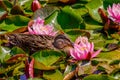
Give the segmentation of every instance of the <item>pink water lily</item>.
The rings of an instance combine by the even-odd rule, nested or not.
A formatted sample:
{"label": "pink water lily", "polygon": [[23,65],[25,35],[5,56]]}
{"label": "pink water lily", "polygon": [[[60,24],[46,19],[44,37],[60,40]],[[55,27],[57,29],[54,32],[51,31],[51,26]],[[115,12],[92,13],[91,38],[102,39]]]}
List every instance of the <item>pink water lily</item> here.
{"label": "pink water lily", "polygon": [[90,59],[95,57],[100,53],[101,49],[95,52],[94,50],[94,46],[93,42],[89,43],[91,42],[88,42],[88,38],[86,37],[78,37],[75,42],[74,44],[74,48],[70,50],[70,53],[72,57],[76,60],[90,60]]}
{"label": "pink water lily", "polygon": [[55,31],[53,26],[49,25],[44,25],[44,20],[39,17],[35,20],[34,19],[34,24],[33,22],[32,26],[28,26],[28,30],[30,34],[44,35],[46,35],[55,36],[57,32],[58,31]]}
{"label": "pink water lily", "polygon": [[111,8],[111,6],[110,5],[107,9],[107,11],[110,19],[116,22],[120,23],[120,4],[119,3],[117,4],[114,3]]}

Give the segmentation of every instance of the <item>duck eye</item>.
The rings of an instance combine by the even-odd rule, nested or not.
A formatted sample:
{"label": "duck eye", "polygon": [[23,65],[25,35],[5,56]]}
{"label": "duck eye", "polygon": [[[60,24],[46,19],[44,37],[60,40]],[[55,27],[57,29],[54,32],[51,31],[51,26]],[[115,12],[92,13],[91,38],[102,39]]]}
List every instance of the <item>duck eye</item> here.
{"label": "duck eye", "polygon": [[64,40],[60,39],[57,40],[53,43],[56,48],[60,49],[64,48]]}
{"label": "duck eye", "polygon": [[57,40],[58,45],[61,45],[65,42],[63,40]]}

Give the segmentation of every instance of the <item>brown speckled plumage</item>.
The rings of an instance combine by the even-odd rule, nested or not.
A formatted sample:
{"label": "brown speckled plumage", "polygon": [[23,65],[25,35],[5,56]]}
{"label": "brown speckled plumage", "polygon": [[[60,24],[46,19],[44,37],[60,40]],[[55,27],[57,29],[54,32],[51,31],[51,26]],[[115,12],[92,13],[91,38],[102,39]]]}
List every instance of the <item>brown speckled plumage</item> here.
{"label": "brown speckled plumage", "polygon": [[40,50],[51,49],[57,50],[61,50],[65,51],[66,47],[72,47],[72,43],[65,35],[61,34],[58,35],[54,37],[53,36],[43,35],[38,35],[26,34],[20,33],[16,33],[14,34],[10,34],[6,35],[6,37],[8,40],[10,45],[15,46],[17,46],[23,49],[24,50],[29,50],[30,53],[33,53]]}

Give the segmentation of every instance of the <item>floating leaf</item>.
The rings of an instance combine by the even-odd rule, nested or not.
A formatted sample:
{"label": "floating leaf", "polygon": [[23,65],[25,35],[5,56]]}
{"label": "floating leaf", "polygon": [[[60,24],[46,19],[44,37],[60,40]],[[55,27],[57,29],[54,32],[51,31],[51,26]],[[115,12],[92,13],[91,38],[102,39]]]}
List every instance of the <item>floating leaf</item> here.
{"label": "floating leaf", "polygon": [[0,22],[0,29],[8,31],[13,31],[21,27],[27,26],[28,23],[30,19],[24,16],[19,15],[15,15],[13,16],[8,16],[4,21]]}
{"label": "floating leaf", "polygon": [[66,8],[65,6],[59,14],[57,20],[62,29],[68,29],[79,28],[79,27],[83,20],[82,19],[80,14],[75,12],[73,8],[69,6],[66,6]]}
{"label": "floating leaf", "polygon": [[29,57],[25,54],[17,54],[11,57],[11,58],[6,61],[6,63],[14,63],[22,61],[24,61]]}
{"label": "floating leaf", "polygon": [[43,73],[43,77],[48,80],[63,80],[63,76],[61,72],[58,70],[54,70],[52,71],[46,71]]}
{"label": "floating leaf", "polygon": [[35,69],[46,70],[53,70],[59,67],[55,66],[47,66],[42,63],[37,61],[36,59],[34,63],[34,67]]}
{"label": "floating leaf", "polygon": [[103,4],[105,9],[110,5],[112,5],[114,3],[120,3],[120,0],[103,0]]}
{"label": "floating leaf", "polygon": [[86,77],[82,80],[115,80],[115,79],[109,76],[103,75],[91,75]]}
{"label": "floating leaf", "polygon": [[86,7],[89,11],[90,16],[94,19],[99,22],[101,22],[101,19],[98,13],[98,9],[103,7],[103,5],[102,0],[93,0],[87,4],[86,3]]}
{"label": "floating leaf", "polygon": [[45,24],[49,24],[54,26],[54,28],[58,30],[62,30],[61,26],[59,25],[57,21],[58,11],[56,11],[52,14],[50,15],[52,16],[47,17],[45,20]]}
{"label": "floating leaf", "polygon": [[13,47],[10,52],[12,55],[20,54],[21,53],[25,53],[21,48],[17,47]]}
{"label": "floating leaf", "polygon": [[18,5],[14,5],[11,10],[10,13],[10,14],[15,15],[24,15],[24,12],[22,8]]}
{"label": "floating leaf", "polygon": [[40,17],[42,19],[44,19],[51,15],[55,10],[56,12],[56,8],[55,7],[47,6],[42,8],[41,8],[36,11],[33,16],[33,19],[37,19],[35,18]]}
{"label": "floating leaf", "polygon": [[8,53],[10,53],[10,49],[0,46],[0,62],[3,62],[10,58],[10,54]]}
{"label": "floating leaf", "polygon": [[76,29],[66,29],[65,31],[68,35],[70,38],[71,39],[74,41],[75,41],[77,37],[81,36],[85,36],[89,38],[90,38],[90,33],[84,30]]}
{"label": "floating leaf", "polygon": [[30,19],[24,16],[18,15],[14,15],[7,17],[7,19],[5,21],[7,25],[8,23],[8,25],[13,23],[14,24],[17,26],[26,26],[28,23]]}
{"label": "floating leaf", "polygon": [[21,64],[14,69],[13,72],[13,76],[18,76],[23,74],[23,72],[19,70],[25,67],[24,63],[22,61]]}
{"label": "floating leaf", "polygon": [[7,8],[11,9],[13,6],[13,5],[9,0],[5,0],[3,1]]}
{"label": "floating leaf", "polygon": [[102,52],[97,56],[100,57],[102,59],[115,60],[119,60],[120,58],[120,50],[118,50],[120,49],[108,52]]}
{"label": "floating leaf", "polygon": [[88,16],[84,17],[84,19],[85,23],[84,21],[85,27],[85,29],[89,30],[102,29],[103,27],[100,23],[91,18],[90,16]]}
{"label": "floating leaf", "polygon": [[[35,61],[35,66],[34,64],[35,68],[39,66],[40,67],[39,69],[51,69],[53,64],[59,60],[62,56],[63,55],[59,52],[51,50],[45,50],[37,52],[36,53],[32,55],[34,57]],[[52,68],[57,68],[55,66]],[[37,60],[39,63],[36,63]],[[42,65],[40,66],[38,65]]]}

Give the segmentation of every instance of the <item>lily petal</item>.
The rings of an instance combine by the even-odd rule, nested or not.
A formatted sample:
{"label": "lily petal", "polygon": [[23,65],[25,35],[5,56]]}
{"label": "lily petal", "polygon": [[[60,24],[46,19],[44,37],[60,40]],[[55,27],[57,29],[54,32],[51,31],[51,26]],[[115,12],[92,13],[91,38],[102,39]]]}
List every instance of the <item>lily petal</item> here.
{"label": "lily petal", "polygon": [[103,49],[100,49],[98,50],[92,54],[91,58],[93,58],[97,56],[101,51]]}

